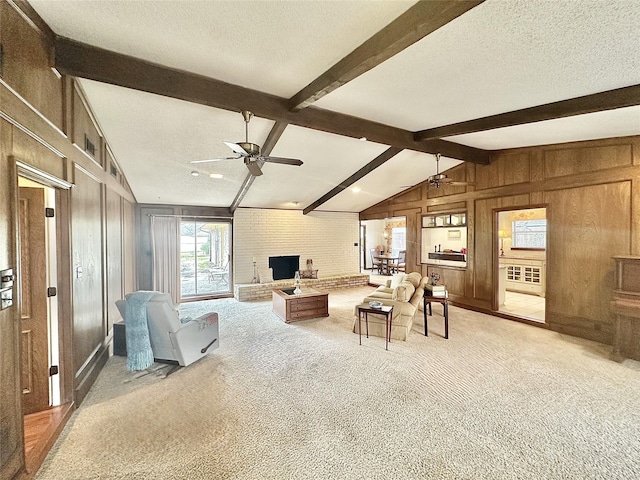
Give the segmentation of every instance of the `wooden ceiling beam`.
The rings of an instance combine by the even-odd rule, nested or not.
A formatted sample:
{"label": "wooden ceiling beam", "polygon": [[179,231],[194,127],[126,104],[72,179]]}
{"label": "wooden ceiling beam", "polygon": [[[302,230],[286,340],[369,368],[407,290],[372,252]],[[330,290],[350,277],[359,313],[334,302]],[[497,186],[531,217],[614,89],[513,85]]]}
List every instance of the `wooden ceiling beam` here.
{"label": "wooden ceiling beam", "polygon": [[306,215],[341,192],[396,155],[400,153],[403,149],[394,147],[390,147],[374,159],[320,198],[308,206],[303,210],[303,214]]}
{"label": "wooden ceiling beam", "polygon": [[429,141],[439,138],[482,131],[549,120],[633,106],[640,105],[640,84],[546,104],[476,119],[424,130],[416,132],[414,136],[416,141]]}
{"label": "wooden ceiling beam", "polygon": [[289,103],[292,111],[297,111],[307,107],[324,96],[380,64],[471,9],[485,0],[441,0],[436,2],[421,0],[410,8],[384,28],[375,34],[291,98]]}
{"label": "wooden ceiling beam", "polygon": [[288,99],[256,91],[199,75],[170,68],[57,36],[55,43],[55,65],[60,72],[67,75],[84,78],[232,111],[250,110],[257,116],[322,131],[355,138],[365,137],[370,141],[399,148],[434,154],[438,153],[451,158],[482,164],[489,164],[489,151],[441,140],[414,141],[414,132],[314,107],[309,107],[298,112],[290,112]]}
{"label": "wooden ceiling beam", "polygon": [[[269,156],[288,124],[284,122],[276,122],[271,129],[261,150],[262,155]],[[232,214],[238,207],[253,183],[256,177],[250,173],[248,173],[230,207],[228,208]],[[260,169],[264,164],[264,160],[257,160]]]}

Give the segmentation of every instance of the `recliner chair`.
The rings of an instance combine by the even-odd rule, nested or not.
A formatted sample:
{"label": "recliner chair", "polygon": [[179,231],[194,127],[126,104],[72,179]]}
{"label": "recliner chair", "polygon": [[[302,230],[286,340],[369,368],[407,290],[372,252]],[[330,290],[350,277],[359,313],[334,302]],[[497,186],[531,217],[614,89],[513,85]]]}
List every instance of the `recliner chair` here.
{"label": "recliner chair", "polygon": [[[197,319],[182,323],[174,306],[170,295],[163,293],[157,293],[146,303],[147,319],[151,346],[155,360],[164,360],[175,361],[182,366],[187,366],[218,348],[219,342],[218,313],[212,312],[201,316]],[[116,304],[126,324],[126,299],[131,295],[127,294],[124,300],[117,300]]]}

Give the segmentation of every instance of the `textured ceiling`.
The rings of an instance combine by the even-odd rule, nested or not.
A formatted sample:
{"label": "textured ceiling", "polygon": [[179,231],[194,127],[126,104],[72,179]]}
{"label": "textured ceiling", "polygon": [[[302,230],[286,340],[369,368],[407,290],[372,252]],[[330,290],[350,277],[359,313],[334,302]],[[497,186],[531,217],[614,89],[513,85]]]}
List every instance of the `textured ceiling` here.
{"label": "textured ceiling", "polygon": [[57,34],[120,53],[284,97],[290,97],[349,53],[412,5],[414,1],[264,1],[114,0],[35,0],[30,2]]}
{"label": "textured ceiling", "polygon": [[638,27],[640,1],[541,1],[489,0],[373,69],[318,101],[317,106],[416,131],[640,83],[640,31]]}
{"label": "textured ceiling", "polygon": [[[317,101],[314,106],[414,131],[631,85],[640,84],[640,1],[561,0],[538,2],[511,0],[488,0],[399,53]],[[55,33],[102,48],[286,98],[293,95],[413,5],[410,1],[140,1],[34,0],[30,2]],[[82,79],[81,84],[115,156],[139,202],[230,206],[248,172],[240,159],[193,165],[189,161],[230,155],[223,142],[244,140],[244,123],[240,114]],[[384,152],[388,146],[288,125],[271,154],[299,158],[305,163],[300,167],[266,164],[240,205],[246,207],[303,209]],[[451,141],[487,150],[600,138],[640,134],[640,106],[449,137]],[[359,194],[347,188],[317,209],[358,212],[436,173],[434,156],[405,150],[357,182]],[[249,140],[263,145],[274,122],[256,117],[250,123]],[[442,158],[441,171],[460,162]],[[223,179],[209,179],[208,173],[223,173]],[[192,178],[192,169],[202,174]]]}

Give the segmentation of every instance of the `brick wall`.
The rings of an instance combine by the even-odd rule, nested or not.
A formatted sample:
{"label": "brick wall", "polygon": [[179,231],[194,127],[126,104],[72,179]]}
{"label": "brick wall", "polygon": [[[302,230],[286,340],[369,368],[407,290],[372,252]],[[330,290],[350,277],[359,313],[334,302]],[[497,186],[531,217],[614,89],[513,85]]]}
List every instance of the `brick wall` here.
{"label": "brick wall", "polygon": [[320,278],[359,272],[359,248],[353,244],[359,242],[359,217],[357,213],[326,212],[314,212],[303,216],[302,211],[294,210],[239,208],[234,213],[234,284],[250,283],[253,278],[253,257],[259,270],[264,275],[268,269],[268,260],[269,256],[300,255],[300,269],[306,268],[306,259],[311,258]]}
{"label": "brick wall", "polygon": [[[301,288],[312,288],[317,290],[326,291],[349,288],[354,288],[368,285],[369,279],[369,274],[347,274],[315,279],[305,279],[301,280]],[[258,284],[235,284],[234,293],[235,298],[239,301],[245,301],[266,299],[272,297],[272,291],[276,289],[293,288],[293,280],[279,280],[274,282]]]}

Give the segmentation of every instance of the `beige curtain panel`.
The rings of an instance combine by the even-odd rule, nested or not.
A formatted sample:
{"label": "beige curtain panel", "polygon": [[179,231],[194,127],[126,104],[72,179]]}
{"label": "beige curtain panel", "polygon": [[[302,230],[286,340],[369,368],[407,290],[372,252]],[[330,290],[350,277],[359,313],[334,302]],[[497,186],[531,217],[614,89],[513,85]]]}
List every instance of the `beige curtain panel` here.
{"label": "beige curtain panel", "polygon": [[151,216],[153,254],[153,289],[170,295],[175,305],[179,303],[180,297],[179,243],[179,219],[174,217],[169,217]]}

